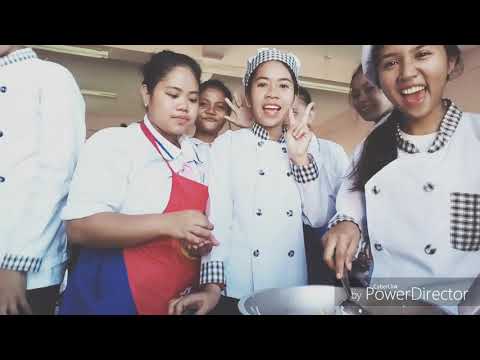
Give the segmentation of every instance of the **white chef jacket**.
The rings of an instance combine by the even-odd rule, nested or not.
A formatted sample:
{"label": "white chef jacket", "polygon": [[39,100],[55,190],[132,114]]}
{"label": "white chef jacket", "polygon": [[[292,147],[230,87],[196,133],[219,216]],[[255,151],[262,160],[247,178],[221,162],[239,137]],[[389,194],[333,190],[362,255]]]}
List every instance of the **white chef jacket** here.
{"label": "white chef jacket", "polygon": [[[307,275],[302,222],[315,227],[322,227],[334,211],[334,195],[339,186],[348,163],[347,155],[340,146],[325,140],[312,140],[308,151],[311,157],[310,165],[303,167],[290,164],[284,139],[273,141],[269,139],[267,131],[256,123],[252,128],[226,132],[216,139],[211,149],[209,178],[210,208],[210,219],[215,227],[213,232],[220,245],[214,248],[210,254],[202,259],[200,284],[215,283],[225,285],[225,295],[240,298],[261,289],[303,285],[307,285]],[[316,199],[307,205],[306,198]]]}
{"label": "white chef jacket", "polygon": [[0,268],[27,272],[27,289],[39,288],[59,284],[62,280],[67,258],[65,229],[60,217],[60,213],[65,204],[70,182],[76,165],[79,150],[85,139],[85,103],[75,80],[70,72],[59,64],[40,60],[31,48],[18,50],[0,59]]}
{"label": "white chef jacket", "polygon": [[399,148],[398,158],[387,165],[367,182],[364,193],[340,191],[337,200],[337,214],[330,224],[344,217],[359,224],[366,222],[374,259],[374,267],[372,278],[410,278],[412,282],[432,286],[437,281],[443,282],[447,279],[470,279],[468,286],[480,272],[480,169],[475,166],[480,148],[480,114],[462,113],[452,102],[442,122],[439,133],[434,143],[427,152],[412,152],[413,145],[399,137]]}

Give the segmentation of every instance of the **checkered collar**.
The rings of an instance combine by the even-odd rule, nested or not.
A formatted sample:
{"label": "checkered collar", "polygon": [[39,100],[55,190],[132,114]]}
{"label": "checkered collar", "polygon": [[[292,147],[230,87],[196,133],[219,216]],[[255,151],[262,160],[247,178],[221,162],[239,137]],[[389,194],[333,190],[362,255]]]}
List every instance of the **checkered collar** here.
{"label": "checkered collar", "polygon": [[[444,101],[448,107],[448,109],[442,120],[439,130],[432,144],[427,151],[429,153],[433,153],[444,147],[453,135],[459,123],[463,113],[450,99],[444,99]],[[400,121],[397,121],[396,129],[397,128],[396,136],[398,148],[408,153],[414,154],[420,152],[415,145],[402,137],[400,129]]]}
{"label": "checkered collar", "polygon": [[30,59],[37,58],[38,58],[37,54],[30,48],[23,48],[25,49],[20,49],[13,52],[6,56],[2,57],[0,57],[0,67]]}
{"label": "checkered collar", "polygon": [[[252,127],[251,130],[253,134],[259,137],[263,140],[271,140],[269,136],[268,132],[266,129],[256,122],[254,122]],[[284,126],[282,129],[282,135],[278,141],[278,142],[282,144],[286,142],[285,135],[287,131],[287,130]]]}

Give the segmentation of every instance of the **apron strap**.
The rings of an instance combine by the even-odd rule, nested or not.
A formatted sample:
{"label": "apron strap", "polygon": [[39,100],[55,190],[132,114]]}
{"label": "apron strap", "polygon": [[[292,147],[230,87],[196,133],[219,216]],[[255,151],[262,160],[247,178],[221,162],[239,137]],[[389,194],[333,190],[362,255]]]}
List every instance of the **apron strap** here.
{"label": "apron strap", "polygon": [[147,138],[149,140],[160,155],[164,161],[165,161],[171,172],[173,176],[174,175],[176,174],[171,167],[168,160],[164,157],[161,151],[158,146],[157,142],[154,136],[150,130],[147,127],[144,122],[143,120],[140,124],[141,129]]}

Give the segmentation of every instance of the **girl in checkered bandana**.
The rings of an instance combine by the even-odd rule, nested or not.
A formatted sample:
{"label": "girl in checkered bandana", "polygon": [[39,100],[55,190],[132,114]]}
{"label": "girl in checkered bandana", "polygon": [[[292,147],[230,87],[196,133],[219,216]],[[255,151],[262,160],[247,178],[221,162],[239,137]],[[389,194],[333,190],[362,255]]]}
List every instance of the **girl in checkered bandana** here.
{"label": "girl in checkered bandana", "polygon": [[[220,245],[202,259],[200,283],[203,291],[172,300],[170,304],[170,314],[182,314],[187,308],[195,309],[197,314],[214,313],[237,313],[236,304],[240,298],[263,289],[307,285],[307,275],[303,231],[303,223],[317,227],[324,225],[333,211],[334,204],[330,196],[340,184],[340,178],[347,166],[347,156],[341,147],[328,141],[316,140],[308,126],[309,113],[314,103],[309,104],[302,119],[296,119],[292,110],[298,91],[299,62],[295,55],[282,52],[275,49],[261,49],[248,62],[244,82],[247,103],[254,120],[251,128],[227,132],[215,140],[211,150],[209,168],[210,220],[214,225],[213,234]],[[283,127],[285,117],[290,119],[288,129]],[[307,204],[306,197],[316,201]]]}
{"label": "girl in checkered bandana", "polygon": [[[374,261],[373,282],[380,278],[409,278],[414,285],[452,282],[462,278],[475,278],[480,272],[480,170],[471,165],[478,162],[477,155],[480,150],[480,115],[463,112],[450,100],[443,97],[447,82],[460,74],[463,69],[460,51],[458,45],[366,45],[363,49],[362,64],[365,75],[374,85],[379,86],[395,107],[391,115],[368,136],[354,160],[354,170],[342,186],[337,199],[337,213],[329,223],[330,230],[323,238],[326,262],[341,278],[345,267],[350,271],[353,257],[363,234],[368,230]],[[473,282],[466,280],[463,285]]]}

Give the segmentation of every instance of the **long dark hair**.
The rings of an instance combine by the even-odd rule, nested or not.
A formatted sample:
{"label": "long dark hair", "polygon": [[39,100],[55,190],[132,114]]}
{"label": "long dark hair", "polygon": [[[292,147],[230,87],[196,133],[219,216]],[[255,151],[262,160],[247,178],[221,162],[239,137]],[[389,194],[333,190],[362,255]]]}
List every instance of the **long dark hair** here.
{"label": "long dark hair", "polygon": [[396,124],[401,114],[396,108],[384,123],[375,128],[369,135],[365,141],[360,158],[349,176],[353,181],[352,191],[364,191],[364,187],[368,180],[385,166],[394,160],[398,157],[398,152],[396,140]]}
{"label": "long dark hair", "polygon": [[[360,158],[358,162],[349,175],[349,179],[353,180],[353,185],[350,191],[363,191],[367,182],[378,172],[384,167],[398,157],[398,151],[396,137],[396,125],[399,121],[402,114],[398,109],[394,109],[387,120],[371,132],[365,141],[364,145]],[[456,58],[455,68],[447,79],[451,80],[461,74],[463,70],[463,63],[458,45],[444,45],[448,59]],[[374,47],[373,56],[377,64],[379,52],[384,45],[380,45]]]}

